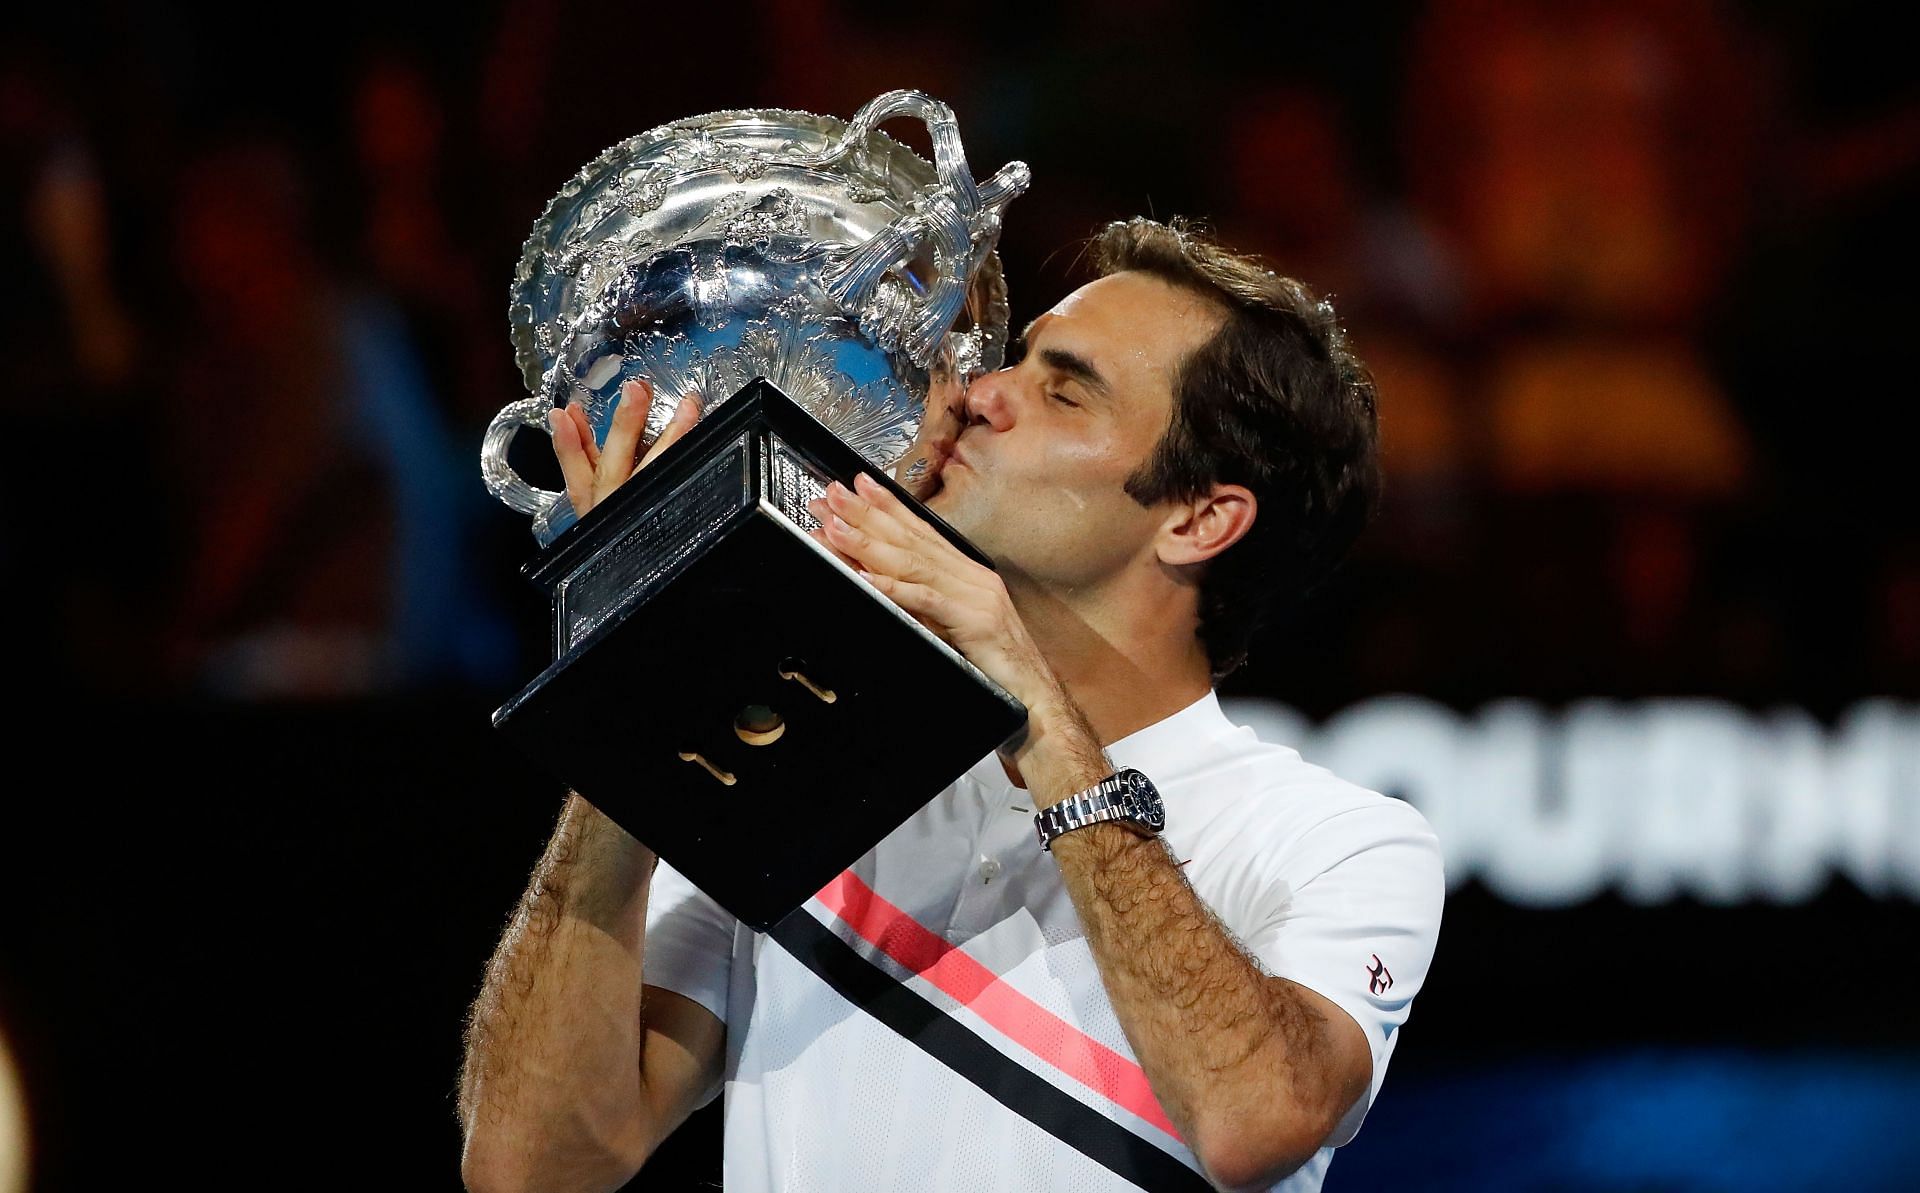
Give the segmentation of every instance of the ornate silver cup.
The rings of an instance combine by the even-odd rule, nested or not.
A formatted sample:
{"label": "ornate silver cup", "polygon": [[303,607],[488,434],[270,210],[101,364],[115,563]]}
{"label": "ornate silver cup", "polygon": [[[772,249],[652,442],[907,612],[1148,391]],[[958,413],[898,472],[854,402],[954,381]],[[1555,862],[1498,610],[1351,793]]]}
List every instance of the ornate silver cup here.
{"label": "ornate silver cup", "polygon": [[[505,407],[489,427],[481,460],[490,490],[533,521],[542,550],[524,571],[552,599],[554,663],[493,715],[496,728],[747,923],[762,930],[797,906],[1026,721],[1021,704],[810,537],[806,504],[829,483],[869,471],[963,551],[989,562],[890,475],[912,444],[931,391],[1000,365],[1009,316],[995,250],[1002,208],[1029,180],[1018,162],[975,184],[948,108],[916,92],[894,92],[868,103],[850,123],[789,111],[724,112],[675,122],[613,147],[568,183],[536,224],[517,268],[510,314],[517,357],[532,396]],[[521,426],[545,427],[550,408],[578,402],[603,445],[623,381],[639,375],[653,383],[647,437],[658,435],[681,397],[698,392],[707,407],[698,425],[577,521],[567,496],[533,489],[508,467],[506,447]],[[927,122],[936,159],[931,165],[875,130],[880,121],[904,114]]]}
{"label": "ornate silver cup", "polygon": [[[504,407],[486,432],[482,473],[491,492],[517,511],[533,515],[536,538],[549,544],[574,518],[565,495],[533,488],[508,466],[507,445],[522,426],[545,428],[549,408],[578,402],[602,442],[625,379],[644,375],[654,386],[646,438],[659,434],[682,396],[700,392],[709,412],[756,377],[765,377],[879,469],[892,469],[914,439],[931,383],[998,367],[1005,349],[1008,308],[995,250],[1003,206],[1030,182],[1026,165],[1014,161],[978,185],[969,170],[950,108],[918,92],[896,91],[871,100],[850,122],[786,110],[727,111],[680,120],[628,139],[603,153],[564,186],[534,226],[516,270],[509,311],[517,362],[532,396]],[[876,130],[884,120],[904,115],[921,119],[931,132],[933,165]]]}

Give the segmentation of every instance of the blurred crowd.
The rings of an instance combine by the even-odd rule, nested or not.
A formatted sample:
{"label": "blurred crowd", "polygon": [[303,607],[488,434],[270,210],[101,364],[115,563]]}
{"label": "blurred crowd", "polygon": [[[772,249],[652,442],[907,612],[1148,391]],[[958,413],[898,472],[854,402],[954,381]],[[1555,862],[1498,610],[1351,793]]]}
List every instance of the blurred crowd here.
{"label": "blurred crowd", "polygon": [[306,699],[474,686],[502,696],[532,674],[543,637],[514,569],[535,545],[523,521],[484,495],[476,461],[482,428],[520,389],[505,322],[507,284],[527,229],[565,178],[605,146],[667,119],[720,108],[781,105],[845,116],[884,89],[917,86],[954,105],[977,173],[1028,159],[1036,181],[1009,210],[1002,250],[1021,322],[1076,285],[1076,246],[1104,221],[1137,213],[1194,215],[1330,296],[1379,379],[1387,491],[1381,519],[1347,569],[1267,637],[1235,685],[1319,712],[1372,692],[1404,689],[1455,701],[1699,692],[1833,710],[1860,693],[1920,694],[1920,521],[1906,487],[1904,345],[1920,305],[1907,287],[1920,156],[1920,99],[1898,37],[1875,34],[1872,8],[1657,0],[1464,0],[1316,8],[1143,0],[934,8],[788,0],[713,19],[560,0],[501,0],[477,6],[343,7],[324,26],[273,35],[196,10],[92,3],[10,23],[0,43],[0,254],[6,279],[0,390],[7,412],[5,555],[10,625],[28,666],[81,693]]}

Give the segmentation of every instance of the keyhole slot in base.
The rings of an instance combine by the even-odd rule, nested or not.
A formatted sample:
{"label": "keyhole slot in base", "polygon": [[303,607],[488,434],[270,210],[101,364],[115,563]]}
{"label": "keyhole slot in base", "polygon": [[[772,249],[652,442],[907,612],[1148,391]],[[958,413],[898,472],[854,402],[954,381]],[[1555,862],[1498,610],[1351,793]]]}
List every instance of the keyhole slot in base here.
{"label": "keyhole slot in base", "polygon": [[678,755],[679,759],[696,763],[716,780],[724,785],[731,786],[738,782],[733,774],[718,767],[699,753],[682,751]]}
{"label": "keyhole slot in base", "polygon": [[781,662],[777,672],[781,678],[799,683],[811,694],[825,703],[830,704],[837,702],[838,696],[832,689],[819,686],[803,672],[804,660],[790,657]]}

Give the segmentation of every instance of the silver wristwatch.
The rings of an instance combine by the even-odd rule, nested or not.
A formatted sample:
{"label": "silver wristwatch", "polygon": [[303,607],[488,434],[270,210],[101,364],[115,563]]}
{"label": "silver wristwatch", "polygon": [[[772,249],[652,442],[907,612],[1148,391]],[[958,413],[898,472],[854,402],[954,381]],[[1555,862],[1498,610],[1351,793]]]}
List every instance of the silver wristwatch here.
{"label": "silver wristwatch", "polygon": [[1043,848],[1050,850],[1052,841],[1064,833],[1096,823],[1115,821],[1143,835],[1158,834],[1165,826],[1165,806],[1153,783],[1140,771],[1126,767],[1093,786],[1045,809],[1035,816],[1036,833]]}

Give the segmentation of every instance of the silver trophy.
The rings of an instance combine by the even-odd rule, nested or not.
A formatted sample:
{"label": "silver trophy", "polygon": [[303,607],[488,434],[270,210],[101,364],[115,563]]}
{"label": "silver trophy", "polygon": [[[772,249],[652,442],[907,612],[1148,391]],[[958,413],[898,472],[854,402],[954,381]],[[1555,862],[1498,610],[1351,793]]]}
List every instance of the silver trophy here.
{"label": "silver trophy", "polygon": [[[681,397],[696,392],[712,407],[763,376],[879,469],[892,469],[913,441],[933,378],[964,380],[1001,364],[1009,314],[995,247],[1004,206],[1030,182],[1025,163],[1011,162],[981,185],[973,180],[950,108],[918,92],[895,91],[872,100],[849,122],[786,110],[729,111],[687,118],[630,138],[600,155],[566,184],[534,226],[516,269],[509,313],[517,363],[532,397],[505,406],[488,427],[481,470],[491,493],[533,519],[536,537],[549,544],[574,518],[566,495],[531,487],[506,462],[507,445],[521,426],[545,429],[549,409],[579,403],[602,443],[626,378],[644,375],[653,385],[646,438],[662,431]],[[936,160],[932,165],[876,129],[900,115],[921,119],[930,129]]]}
{"label": "silver trophy", "polygon": [[[495,726],[749,924],[762,929],[800,903],[1025,722],[1020,704],[809,537],[808,502],[864,470],[886,484],[960,549],[988,561],[894,480],[934,394],[1001,364],[1009,315],[996,247],[1004,205],[1028,186],[1029,170],[1018,161],[976,184],[947,105],[912,91],[880,95],[848,122],[786,110],[729,111],[679,120],[615,145],[574,176],[537,220],[515,273],[509,314],[517,361],[532,396],[504,407],[485,434],[481,470],[491,493],[532,520],[542,551],[524,571],[553,601],[554,664],[495,713]],[[577,403],[603,445],[625,380],[638,376],[653,385],[645,439],[658,436],[685,395],[705,399],[701,423],[580,520],[566,495],[531,487],[508,466],[507,447],[520,427],[546,429],[550,409]],[[919,118],[932,134],[933,164],[876,130],[884,120]]]}

